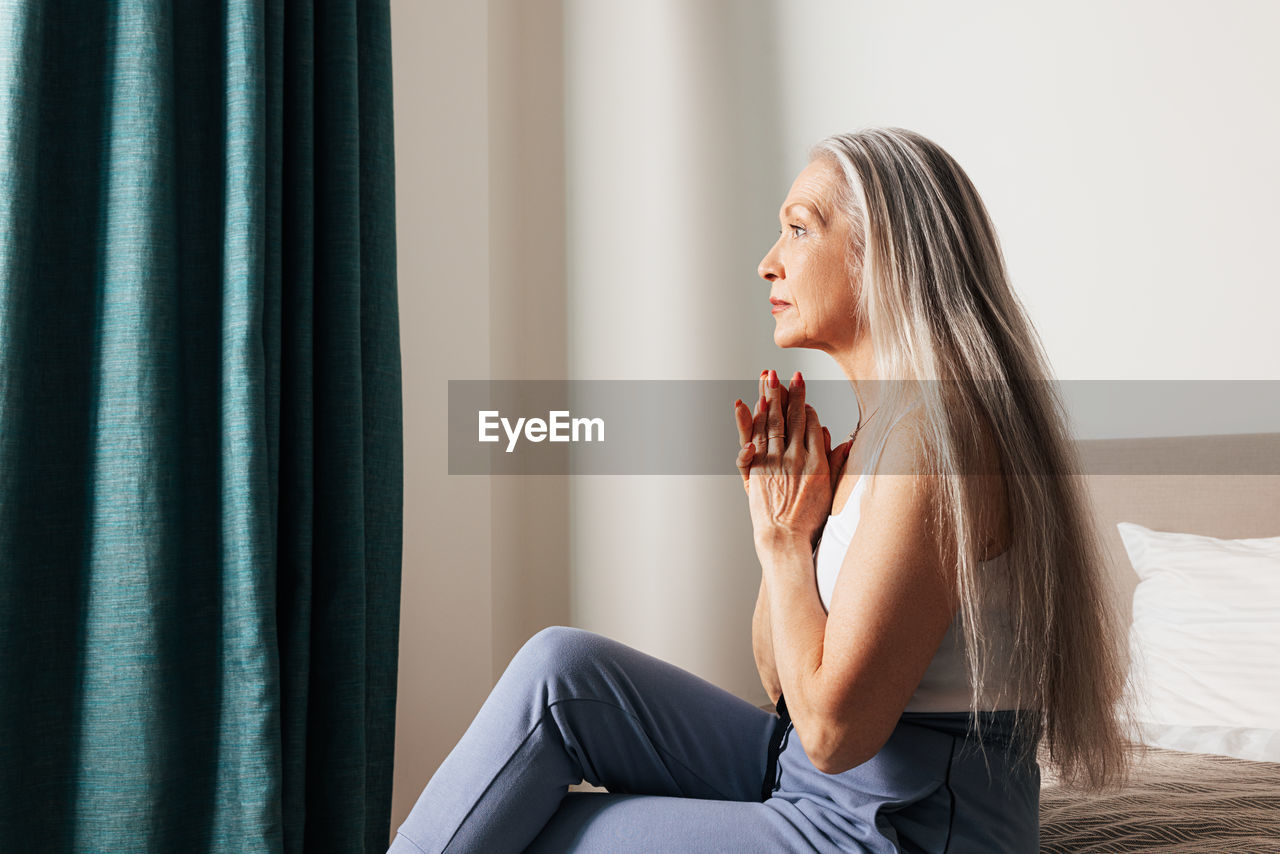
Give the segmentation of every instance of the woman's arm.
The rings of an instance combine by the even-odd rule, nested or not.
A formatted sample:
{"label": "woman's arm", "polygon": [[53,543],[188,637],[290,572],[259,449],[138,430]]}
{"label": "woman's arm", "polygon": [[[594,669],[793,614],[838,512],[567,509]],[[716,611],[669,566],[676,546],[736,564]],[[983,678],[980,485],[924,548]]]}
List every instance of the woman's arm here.
{"label": "woman's arm", "polygon": [[772,703],[776,705],[782,692],[774,659],[773,642],[770,622],[769,601],[764,578],[762,574],[760,588],[752,623],[752,643],[756,664],[762,684]]}
{"label": "woman's arm", "polygon": [[[781,682],[776,669],[768,592],[763,574],[760,589],[752,623],[752,643],[754,656],[763,687],[775,706],[782,693]],[[830,447],[830,432],[823,426],[824,447],[833,484],[842,476],[852,445],[851,439],[834,448]],[[754,423],[753,412],[739,400],[734,405],[741,447],[751,440]],[[743,450],[737,460],[749,495],[749,478],[750,462],[754,454]],[[778,389],[784,414],[789,397],[788,387],[780,385]],[[762,372],[759,387],[761,395],[766,394],[766,372]]]}
{"label": "woman's arm", "polygon": [[942,641],[957,606],[954,573],[943,573],[931,523],[936,507],[935,478],[926,471],[922,450],[906,431],[894,428],[880,460],[891,474],[878,477],[864,506],[833,590],[829,614],[825,613],[813,582],[814,563],[809,544],[780,529],[757,531],[757,551],[763,567],[774,664],[796,732],[815,768],[833,775],[865,762],[883,746]]}

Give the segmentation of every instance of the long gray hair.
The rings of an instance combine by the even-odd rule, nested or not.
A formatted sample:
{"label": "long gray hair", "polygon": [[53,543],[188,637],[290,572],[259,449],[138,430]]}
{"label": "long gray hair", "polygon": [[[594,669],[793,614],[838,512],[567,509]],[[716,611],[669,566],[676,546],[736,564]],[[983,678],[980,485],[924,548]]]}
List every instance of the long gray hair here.
{"label": "long gray hair", "polygon": [[[973,690],[971,708],[978,712],[989,654],[1007,655],[1013,684],[992,708],[1020,709],[1015,726],[1026,760],[1043,736],[1053,768],[1064,785],[1098,789],[1119,785],[1127,774],[1122,628],[1104,575],[1101,549],[1093,525],[1062,403],[1052,388],[1042,344],[1021,302],[1011,289],[998,239],[986,208],[965,172],[941,147],[917,133],[899,128],[871,128],[827,138],[811,148],[809,159],[828,158],[844,177],[836,202],[852,224],[847,260],[858,309],[852,322],[871,337],[879,380],[889,380],[868,431],[872,453],[865,472],[873,473],[891,427],[911,407],[922,405],[921,437],[941,492],[934,524],[943,545],[943,567],[956,567],[962,629]],[[970,473],[978,459],[980,434],[994,438],[1007,495],[1012,542],[1004,560],[982,564],[979,495]],[[1004,618],[1012,649],[992,650],[996,617]]]}

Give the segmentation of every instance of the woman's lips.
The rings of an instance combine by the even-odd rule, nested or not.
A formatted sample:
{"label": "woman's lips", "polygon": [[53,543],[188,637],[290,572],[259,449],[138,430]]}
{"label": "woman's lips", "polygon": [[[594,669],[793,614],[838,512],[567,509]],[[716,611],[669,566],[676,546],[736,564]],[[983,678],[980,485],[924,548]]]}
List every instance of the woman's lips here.
{"label": "woman's lips", "polygon": [[773,300],[771,298],[771,313],[776,314],[792,307],[791,304],[785,302]]}

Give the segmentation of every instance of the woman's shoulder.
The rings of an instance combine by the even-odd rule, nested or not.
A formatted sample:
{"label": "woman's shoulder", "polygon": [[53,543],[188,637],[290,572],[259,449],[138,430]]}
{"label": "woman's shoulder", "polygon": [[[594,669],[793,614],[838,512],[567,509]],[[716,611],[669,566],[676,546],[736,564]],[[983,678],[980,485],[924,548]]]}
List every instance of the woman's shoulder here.
{"label": "woman's shoulder", "polygon": [[[925,508],[934,507],[939,493],[939,485],[933,473],[926,437],[924,412],[919,406],[895,415],[884,436],[877,438],[879,449],[867,449],[859,464],[863,467],[860,482],[866,482],[866,487],[860,490],[864,504],[873,504],[883,500],[900,503],[908,493],[925,500],[913,503],[917,509],[926,512]],[[898,498],[888,498],[896,493]]]}
{"label": "woman's shoulder", "polygon": [[[968,445],[971,458],[960,463],[975,495],[978,514],[975,520],[980,531],[981,555],[984,560],[1003,554],[1010,545],[1010,528],[1008,516],[1008,496],[999,447],[992,424],[984,415],[975,429],[975,441]],[[915,478],[917,489],[926,490],[934,500],[940,498],[943,489],[937,478],[938,472],[929,443],[928,414],[923,406],[917,403],[909,407],[896,417],[888,431],[879,459],[874,467],[877,474],[901,475]],[[874,490],[876,478],[872,477],[868,491]]]}
{"label": "woman's shoulder", "polygon": [[875,456],[871,472],[873,486],[877,475],[900,475],[915,476],[928,474],[930,470],[927,437],[927,415],[922,405],[917,403],[912,405],[893,416],[890,424],[883,438],[880,450]]}

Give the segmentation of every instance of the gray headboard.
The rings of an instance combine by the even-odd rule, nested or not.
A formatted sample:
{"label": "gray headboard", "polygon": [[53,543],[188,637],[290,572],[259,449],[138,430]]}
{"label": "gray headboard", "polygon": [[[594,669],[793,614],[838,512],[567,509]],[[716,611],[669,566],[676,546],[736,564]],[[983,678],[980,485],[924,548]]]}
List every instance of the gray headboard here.
{"label": "gray headboard", "polygon": [[1080,440],[1077,444],[1096,522],[1125,624],[1131,619],[1133,591],[1138,582],[1115,525],[1119,521],[1132,522],[1154,530],[1173,531],[1227,538],[1280,536],[1280,433]]}

